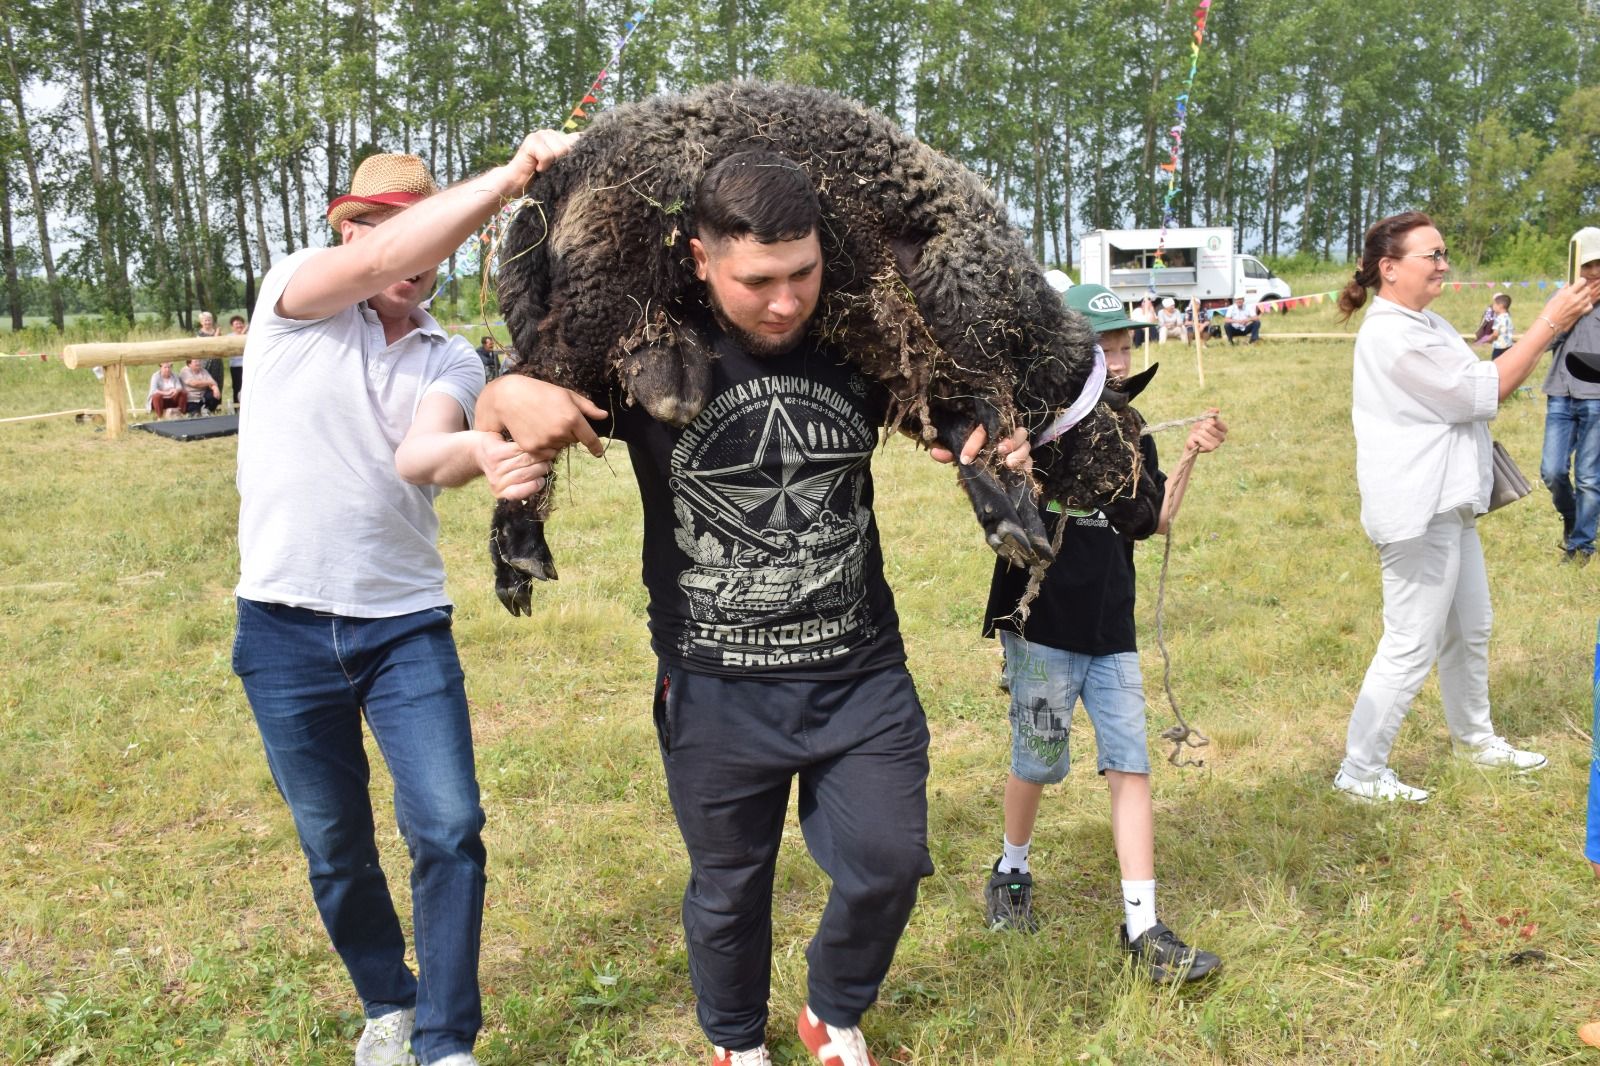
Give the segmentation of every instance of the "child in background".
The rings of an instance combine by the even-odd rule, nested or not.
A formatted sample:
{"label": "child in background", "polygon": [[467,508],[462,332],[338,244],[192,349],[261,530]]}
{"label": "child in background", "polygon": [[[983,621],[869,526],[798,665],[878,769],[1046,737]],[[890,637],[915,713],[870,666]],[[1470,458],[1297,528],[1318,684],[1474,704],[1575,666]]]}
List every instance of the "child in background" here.
{"label": "child in background", "polygon": [[[1005,786],[1003,846],[985,890],[990,929],[1035,930],[1028,852],[1045,784],[1062,781],[1068,770],[1069,729],[1075,705],[1081,697],[1095,732],[1098,766],[1110,787],[1112,838],[1119,865],[1126,922],[1121,929],[1121,946],[1155,982],[1193,981],[1218,968],[1218,956],[1189,946],[1156,918],[1153,815],[1146,721],[1133,617],[1135,596],[1133,541],[1166,531],[1179,506],[1198,454],[1215,450],[1226,438],[1227,426],[1211,410],[1209,418],[1196,424],[1170,477],[1159,471],[1153,439],[1140,438],[1141,470],[1134,492],[1097,512],[1071,511],[1051,502],[1043,517],[1052,536],[1061,522],[1060,548],[1024,621],[1016,612],[1030,573],[997,560],[985,617],[986,635],[999,631],[1005,654],[1005,681],[1011,696],[1011,770]],[[1108,376],[1120,382],[1129,376],[1133,322],[1108,288],[1079,284],[1066,292],[1065,303],[1088,319],[1104,352]],[[1132,397],[1148,378],[1149,370],[1135,383],[1117,385]]]}
{"label": "child in background", "polygon": [[1491,344],[1491,359],[1496,359],[1513,345],[1515,338],[1510,310],[1512,299],[1509,293],[1499,293],[1493,298],[1492,307],[1495,311]]}
{"label": "child in background", "polygon": [[1494,334],[1494,325],[1496,310],[1492,301],[1485,309],[1481,317],[1479,326],[1472,342],[1475,346],[1489,342]]}

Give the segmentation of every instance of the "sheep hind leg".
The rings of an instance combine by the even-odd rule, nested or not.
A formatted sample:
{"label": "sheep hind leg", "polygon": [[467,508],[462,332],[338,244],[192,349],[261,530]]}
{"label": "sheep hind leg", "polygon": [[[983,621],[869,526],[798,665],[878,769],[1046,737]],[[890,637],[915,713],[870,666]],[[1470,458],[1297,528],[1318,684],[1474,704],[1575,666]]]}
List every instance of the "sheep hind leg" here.
{"label": "sheep hind leg", "polygon": [[531,614],[531,586],[533,580],[557,580],[558,574],[543,532],[545,510],[534,501],[502,501],[497,501],[492,519],[489,546],[494,571],[495,591],[503,606],[514,616]]}

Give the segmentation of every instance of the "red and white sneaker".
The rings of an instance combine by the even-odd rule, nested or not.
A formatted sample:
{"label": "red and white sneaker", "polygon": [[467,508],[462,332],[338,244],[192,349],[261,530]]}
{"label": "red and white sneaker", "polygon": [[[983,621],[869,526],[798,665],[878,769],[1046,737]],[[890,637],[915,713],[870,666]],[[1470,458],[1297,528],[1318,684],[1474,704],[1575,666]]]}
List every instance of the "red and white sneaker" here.
{"label": "red and white sneaker", "polygon": [[863,1036],[859,1027],[839,1028],[825,1023],[815,1015],[807,1004],[800,1014],[797,1026],[799,1035],[806,1047],[825,1066],[877,1066],[876,1060],[869,1053]]}
{"label": "red and white sneaker", "polygon": [[730,1051],[724,1047],[713,1046],[712,1066],[772,1066],[772,1060],[766,1047],[763,1045],[753,1049],[742,1051]]}

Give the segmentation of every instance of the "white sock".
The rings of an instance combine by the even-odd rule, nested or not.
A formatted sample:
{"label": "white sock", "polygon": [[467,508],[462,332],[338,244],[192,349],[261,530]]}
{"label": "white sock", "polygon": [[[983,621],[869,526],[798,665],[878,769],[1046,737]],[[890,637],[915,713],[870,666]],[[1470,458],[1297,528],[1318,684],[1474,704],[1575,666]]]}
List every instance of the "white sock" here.
{"label": "white sock", "polygon": [[1125,911],[1127,934],[1130,941],[1135,940],[1157,922],[1155,894],[1156,884],[1154,880],[1133,881],[1123,880],[1121,886]]}
{"label": "white sock", "polygon": [[1028,862],[1028,856],[1031,844],[1031,840],[1020,845],[1014,845],[1003,835],[1003,852],[997,867],[1001,872],[1014,873],[1031,873]]}

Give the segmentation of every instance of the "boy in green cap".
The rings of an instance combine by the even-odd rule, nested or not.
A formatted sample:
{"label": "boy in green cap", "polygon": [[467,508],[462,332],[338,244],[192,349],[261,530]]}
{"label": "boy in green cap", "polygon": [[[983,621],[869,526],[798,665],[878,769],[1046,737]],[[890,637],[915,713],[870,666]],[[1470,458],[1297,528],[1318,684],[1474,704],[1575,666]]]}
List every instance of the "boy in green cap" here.
{"label": "boy in green cap", "polygon": [[[1068,739],[1073,708],[1081,697],[1095,732],[1099,769],[1110,787],[1112,836],[1121,871],[1125,918],[1120,943],[1155,982],[1198,980],[1221,966],[1217,955],[1190,947],[1156,918],[1153,817],[1142,684],[1135,638],[1133,541],[1166,531],[1177,511],[1198,455],[1218,448],[1228,431],[1215,410],[1192,429],[1177,467],[1167,476],[1160,471],[1152,437],[1140,438],[1141,470],[1134,494],[1097,512],[1069,511],[1051,502],[1044,518],[1053,537],[1057,523],[1066,523],[1059,549],[1024,622],[1016,612],[1030,573],[997,560],[985,617],[985,636],[999,632],[1005,654],[1004,679],[1011,698],[1012,763],[1005,789],[1003,849],[986,887],[988,921],[992,929],[1035,930],[1028,852],[1044,786],[1062,780],[1068,772]],[[1068,306],[1086,317],[1098,335],[1110,381],[1133,397],[1149,377],[1127,383],[1134,327],[1117,296],[1100,285],[1078,285],[1063,294]]]}

